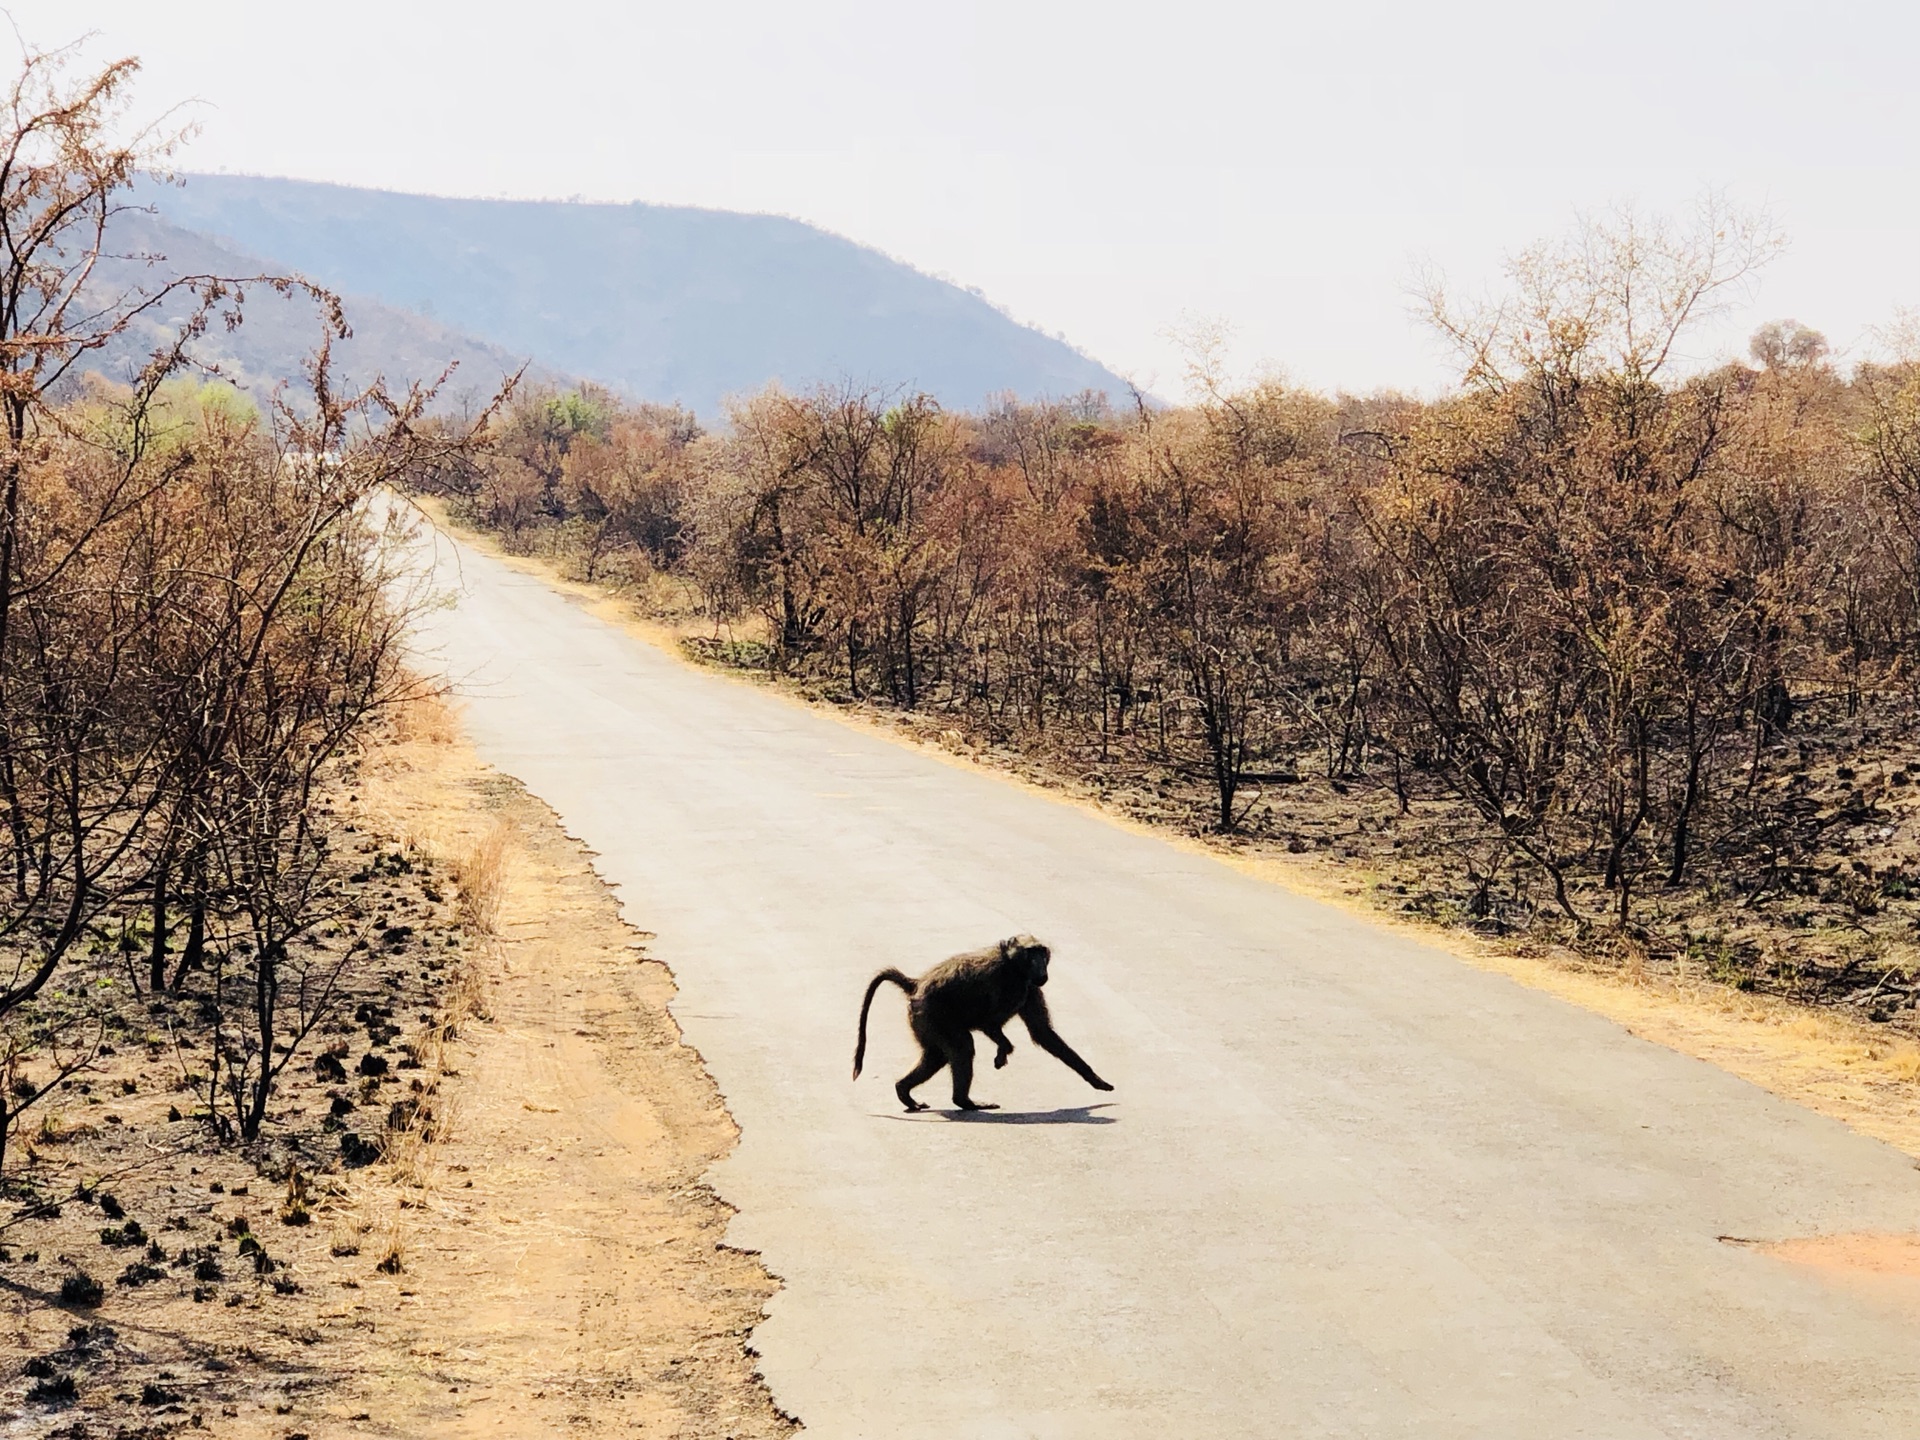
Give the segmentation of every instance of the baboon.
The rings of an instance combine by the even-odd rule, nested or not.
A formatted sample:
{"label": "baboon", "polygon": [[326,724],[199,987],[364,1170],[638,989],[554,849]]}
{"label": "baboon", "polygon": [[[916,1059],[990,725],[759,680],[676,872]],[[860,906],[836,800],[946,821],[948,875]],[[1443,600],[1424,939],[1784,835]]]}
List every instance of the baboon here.
{"label": "baboon", "polygon": [[893,968],[880,971],[868,985],[861,1009],[852,1075],[860,1077],[866,1047],[868,1008],[882,983],[894,983],[909,995],[909,1024],[923,1051],[919,1064],[896,1083],[896,1093],[909,1114],[929,1108],[910,1093],[944,1067],[951,1067],[954,1105],[963,1110],[990,1110],[998,1106],[976,1102],[970,1097],[974,1052],[973,1030],[980,1031],[996,1043],[995,1068],[1003,1068],[1013,1048],[1002,1028],[1017,1014],[1035,1043],[1070,1067],[1098,1091],[1113,1090],[1053,1029],[1042,990],[1048,975],[1050,948],[1030,935],[1019,935],[990,946],[950,957],[916,980]]}

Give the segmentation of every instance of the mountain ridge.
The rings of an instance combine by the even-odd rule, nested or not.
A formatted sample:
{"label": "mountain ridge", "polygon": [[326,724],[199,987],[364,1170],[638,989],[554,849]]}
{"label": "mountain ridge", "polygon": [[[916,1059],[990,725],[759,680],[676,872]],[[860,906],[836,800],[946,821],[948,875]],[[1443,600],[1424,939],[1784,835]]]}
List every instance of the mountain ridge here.
{"label": "mountain ridge", "polygon": [[537,201],[435,196],[271,177],[187,174],[176,184],[148,183],[138,196],[165,221],[234,250],[292,268],[322,285],[425,317],[557,372],[589,378],[642,399],[682,403],[711,416],[731,397],[777,382],[799,390],[821,383],[922,390],[950,405],[974,407],[1004,392],[1032,398],[1127,390],[1126,380],[1057,337],[1021,324],[983,296],[869,247],[790,217],[639,202]]}
{"label": "mountain ridge", "polygon": [[[330,338],[320,306],[302,294],[281,295],[265,284],[244,284],[239,326],[212,325],[186,348],[190,360],[264,399],[281,382],[300,388],[304,367],[323,341],[329,341],[336,383],[359,388],[379,378],[396,387],[442,380],[439,401],[459,407],[485,403],[508,377],[523,370],[533,383],[567,384],[561,373],[529,363],[529,358],[428,317],[349,291],[340,296],[350,336]],[[115,216],[89,288],[96,295],[143,292],[182,275],[212,275],[232,279],[285,273],[286,265],[239,249],[203,233],[178,227],[158,216],[133,210]],[[85,366],[119,382],[129,379],[155,350],[170,346],[194,304],[183,292],[138,316],[128,330]]]}

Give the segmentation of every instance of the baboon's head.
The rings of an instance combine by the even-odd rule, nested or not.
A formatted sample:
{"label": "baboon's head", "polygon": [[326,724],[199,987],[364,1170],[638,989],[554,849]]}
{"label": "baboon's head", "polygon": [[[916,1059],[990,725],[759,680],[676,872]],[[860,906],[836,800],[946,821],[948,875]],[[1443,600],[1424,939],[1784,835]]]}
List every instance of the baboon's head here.
{"label": "baboon's head", "polygon": [[1000,946],[1002,953],[1007,959],[1023,961],[1030,967],[1033,985],[1043,985],[1047,982],[1050,948],[1030,934],[1020,934],[1002,941]]}

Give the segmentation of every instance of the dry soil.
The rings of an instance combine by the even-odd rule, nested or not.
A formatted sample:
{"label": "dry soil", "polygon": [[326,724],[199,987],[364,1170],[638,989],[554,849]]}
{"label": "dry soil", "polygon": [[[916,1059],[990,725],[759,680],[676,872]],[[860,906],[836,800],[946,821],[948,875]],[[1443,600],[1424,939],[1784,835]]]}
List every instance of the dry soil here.
{"label": "dry soil", "polygon": [[[440,987],[385,1080],[330,1083],[303,1063],[276,1119],[291,1126],[308,1109],[307,1149],[223,1150],[191,1116],[169,1120],[184,1098],[165,1075],[181,1061],[162,1044],[124,1047],[55,1104],[28,1170],[63,1202],[36,1216],[18,1202],[0,1217],[0,1436],[161,1436],[183,1431],[235,1437],[636,1435],[666,1437],[776,1437],[797,1428],[771,1405],[746,1342],[776,1284],[755,1258],[723,1244],[730,1213],[700,1178],[736,1139],[714,1086],[667,1011],[675,985],[620,916],[587,855],[523,789],[481,766],[447,714],[426,713],[364,760],[341,823],[388,864],[371,868],[379,906],[412,919],[395,957],[426,958]],[[386,1158],[349,1169],[321,1147],[408,1095],[428,1118],[388,1134]],[[98,1305],[60,1304],[60,1279],[83,1268],[104,1282]],[[313,1118],[358,1084],[361,1105],[322,1133]],[[274,1263],[257,1274],[239,1238],[256,1233]],[[146,1278],[116,1285],[115,1271],[150,1261]],[[126,1221],[141,1222],[151,1251],[125,1241]],[[75,1382],[72,1399],[46,1393],[65,1378]],[[451,1009],[455,1037],[436,1040]]]}

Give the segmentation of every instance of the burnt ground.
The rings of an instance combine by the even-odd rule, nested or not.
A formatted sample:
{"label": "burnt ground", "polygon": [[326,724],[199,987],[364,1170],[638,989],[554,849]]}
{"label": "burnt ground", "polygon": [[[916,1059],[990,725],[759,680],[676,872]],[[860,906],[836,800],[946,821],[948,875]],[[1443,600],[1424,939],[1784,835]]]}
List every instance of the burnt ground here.
{"label": "burnt ground", "polygon": [[[700,1179],[735,1136],[717,1093],[667,1013],[672,978],[648,963],[586,855],[524,791],[481,767],[443,712],[376,745],[339,788],[333,818],[340,915],[312,940],[317,956],[349,960],[339,1001],[288,1069],[259,1143],[224,1139],[207,1111],[206,975],[192,975],[179,996],[138,995],[118,935],[106,933],[65,981],[100,996],[106,1037],[94,1062],[38,1104],[9,1151],[0,1221],[0,1437],[271,1436],[572,1433],[779,1437],[792,1431],[760,1386],[745,1340],[774,1286],[756,1260],[723,1246],[727,1212]],[[578,1148],[579,1129],[625,1106],[660,1118],[638,1145]],[[537,1266],[527,1258],[549,1215],[565,1214],[618,1241],[614,1254],[558,1233]],[[603,1290],[621,1303],[582,1304]]]}
{"label": "burnt ground", "polygon": [[32,1109],[12,1147],[0,1220],[0,1280],[8,1349],[18,1357],[0,1394],[0,1433],[157,1435],[237,1416],[243,1409],[290,1413],[302,1395],[326,1384],[329,1365],[321,1314],[359,1271],[378,1261],[378,1239],[344,1219],[352,1171],[378,1166],[432,1130],[449,997],[470,985],[472,943],[456,916],[447,876],[431,860],[355,823],[358,792],[344,789],[334,817],[343,899],[336,918],[307,942],[320,958],[347,957],[338,1002],[285,1072],[260,1141],[241,1145],[221,1137],[207,1100],[209,976],[191,974],[178,995],[137,994],[130,964],[145,955],[123,951],[119,935],[105,932],[62,983],[101,995],[105,1038],[94,1061]]}

